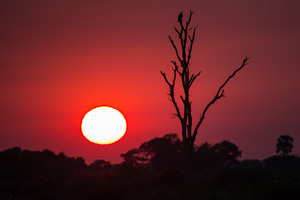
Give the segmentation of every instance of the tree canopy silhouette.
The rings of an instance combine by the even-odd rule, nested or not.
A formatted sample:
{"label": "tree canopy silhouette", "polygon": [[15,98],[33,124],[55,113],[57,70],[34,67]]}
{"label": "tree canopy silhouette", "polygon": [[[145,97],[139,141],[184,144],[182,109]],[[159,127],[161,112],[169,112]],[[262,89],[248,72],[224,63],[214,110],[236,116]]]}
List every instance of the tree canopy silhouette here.
{"label": "tree canopy silhouette", "polygon": [[293,146],[293,138],[291,136],[287,135],[281,135],[277,140],[276,153],[278,153],[282,156],[287,156],[292,152]]}
{"label": "tree canopy silhouette", "polygon": [[[138,148],[134,148],[121,155],[123,159],[123,164],[135,167],[146,167],[152,169],[156,171],[163,171],[175,169],[178,170],[183,171],[184,167],[183,162],[183,142],[179,139],[177,134],[171,133],[165,135],[162,137],[157,137],[141,144]],[[213,145],[206,142],[196,147],[193,153],[193,165],[196,170],[201,170],[209,168],[223,167],[238,163],[238,158],[242,156],[242,151],[234,144],[226,140],[220,142]]]}
{"label": "tree canopy silhouette", "polygon": [[124,154],[120,154],[123,159],[123,164],[128,164],[133,166],[137,166],[146,165],[150,166],[152,169],[162,171],[160,170],[165,170],[171,168],[178,168],[181,163],[181,155],[182,143],[176,134],[172,133],[164,135],[162,138],[157,137],[141,144],[139,148],[135,148],[128,151]]}
{"label": "tree canopy silhouette", "polygon": [[114,166],[109,162],[104,160],[98,160],[100,159],[96,160],[88,166],[90,170],[95,171],[110,169]]}
{"label": "tree canopy silhouette", "polygon": [[[225,96],[224,88],[229,81],[242,69],[247,65],[248,57],[246,56],[242,63],[240,67],[235,70],[221,85],[212,99],[206,106],[200,115],[200,118],[196,121],[195,125],[193,124],[192,111],[191,101],[190,96],[190,88],[201,72],[196,73],[192,73],[190,68],[191,64],[191,58],[196,31],[197,27],[193,27],[190,25],[193,14],[191,10],[189,16],[184,24],[181,13],[179,16],[178,22],[180,27],[179,28],[175,27],[175,31],[179,39],[179,48],[175,43],[173,39],[169,35],[169,40],[171,44],[175,51],[176,56],[178,61],[171,60],[171,62],[173,65],[173,74],[172,78],[167,78],[166,74],[161,71],[162,76],[169,87],[169,99],[172,103],[176,111],[174,115],[176,117],[179,119],[181,126],[181,131],[184,149],[185,161],[184,160],[185,168],[185,176],[186,182],[189,178],[192,170],[192,157],[194,149],[194,144],[199,128],[203,122],[207,112],[212,105],[218,100]],[[175,84],[179,79],[184,92],[180,96],[181,103],[178,103],[175,96]]]}
{"label": "tree canopy silhouette", "polygon": [[74,171],[82,169],[86,167],[85,160],[81,157],[74,158],[72,157],[68,157],[62,152],[56,155],[55,153],[49,150],[37,151],[22,150],[18,146],[13,148],[0,152],[0,177],[5,178],[11,179],[16,178],[21,179],[36,176],[41,176],[45,174],[64,174],[62,173],[70,174]]}
{"label": "tree canopy silhouette", "polygon": [[[176,134],[168,134],[159,138],[155,138],[143,143],[140,147],[130,152],[142,152],[142,155],[131,153],[135,156],[146,156],[147,160],[144,165],[140,164],[136,166],[125,164],[112,164],[103,160],[98,160],[87,166],[82,158],[67,157],[64,153],[56,154],[50,150],[38,151],[22,150],[17,147],[0,152],[0,199],[41,199],[50,200],[55,199],[60,200],[71,199],[75,200],[90,199],[98,199],[109,200],[113,199],[128,200],[153,199],[175,200],[188,199],[243,199],[247,200],[254,199],[293,199],[300,195],[299,185],[300,181],[299,171],[300,165],[300,158],[295,155],[289,156],[272,156],[261,161],[257,160],[237,160],[241,155],[241,151],[231,142],[224,140],[213,145],[206,142],[195,148],[194,157],[196,162],[195,169],[193,186],[186,191],[183,185],[183,173],[174,162],[177,158],[182,159],[182,142]],[[157,170],[151,170],[156,165]]]}
{"label": "tree canopy silhouette", "polygon": [[243,156],[242,155],[242,151],[234,144],[229,141],[225,140],[224,140],[219,143],[217,143],[214,145],[209,144],[206,142],[201,144],[200,146],[195,148],[194,156],[194,160],[193,162],[195,169],[201,170],[214,167],[219,167],[230,166],[230,165],[238,163],[238,158]]}

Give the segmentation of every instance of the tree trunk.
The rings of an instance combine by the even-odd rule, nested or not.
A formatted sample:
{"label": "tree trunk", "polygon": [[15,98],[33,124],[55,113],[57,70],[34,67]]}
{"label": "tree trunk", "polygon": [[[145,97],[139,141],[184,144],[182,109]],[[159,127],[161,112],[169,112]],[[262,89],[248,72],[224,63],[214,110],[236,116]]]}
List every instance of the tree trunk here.
{"label": "tree trunk", "polygon": [[185,187],[189,187],[192,183],[192,179],[193,165],[193,159],[194,147],[194,143],[193,141],[188,139],[186,143],[184,143],[184,183]]}

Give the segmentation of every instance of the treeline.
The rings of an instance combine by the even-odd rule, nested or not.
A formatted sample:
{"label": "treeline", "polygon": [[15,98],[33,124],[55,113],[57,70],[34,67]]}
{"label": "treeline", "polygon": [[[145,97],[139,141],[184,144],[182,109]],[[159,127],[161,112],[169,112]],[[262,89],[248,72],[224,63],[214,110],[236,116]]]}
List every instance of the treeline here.
{"label": "treeline", "polygon": [[[176,134],[167,134],[161,138],[155,138],[151,140],[140,145],[140,147],[130,150],[126,153],[120,156],[124,159],[123,164],[127,164],[133,166],[147,166],[152,169],[158,171],[162,171],[170,169],[176,169],[182,172],[183,168],[184,159],[183,152],[183,146],[181,141]],[[238,158],[242,157],[242,153],[236,145],[228,141],[224,140],[223,141],[214,145],[208,144],[207,142],[195,148],[193,157],[194,165],[193,167],[196,171],[214,167],[222,167],[238,163]]]}
{"label": "treeline", "polygon": [[23,150],[17,147],[0,152],[0,199],[33,200],[37,199],[50,200],[75,200],[118,199],[122,200],[173,199],[199,199],[203,200],[218,199],[222,200],[249,199],[299,199],[300,193],[300,158],[286,153],[260,160],[242,160],[242,151],[234,144],[225,140],[215,144],[204,143],[196,147],[193,156],[193,169],[194,169],[192,186],[188,188],[183,188],[183,166],[182,143],[176,134],[168,134],[160,138],[155,138],[142,144],[137,148],[132,149],[121,155],[123,162],[119,164],[112,164],[108,161],[98,160],[87,166],[83,158],[68,157],[63,153],[56,154],[49,150],[39,151]]}

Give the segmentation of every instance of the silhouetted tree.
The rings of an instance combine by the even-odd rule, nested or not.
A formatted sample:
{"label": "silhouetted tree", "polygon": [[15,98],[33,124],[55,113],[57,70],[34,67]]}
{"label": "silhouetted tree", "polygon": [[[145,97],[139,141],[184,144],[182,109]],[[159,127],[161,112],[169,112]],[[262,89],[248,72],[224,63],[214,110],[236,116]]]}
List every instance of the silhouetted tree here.
{"label": "silhouetted tree", "polygon": [[238,157],[242,157],[242,153],[236,145],[226,140],[224,140],[219,143],[216,144],[212,147],[216,153],[218,157],[218,161],[219,161],[221,165],[225,166],[233,164],[238,162]]}
{"label": "silhouetted tree", "polygon": [[150,164],[154,170],[164,170],[172,168],[180,168],[181,158],[182,143],[178,137],[178,135],[173,133],[172,133],[164,135],[161,139],[157,137],[147,142],[144,142],[139,148],[141,152],[142,152],[149,158]]}
{"label": "silhouetted tree", "polygon": [[221,167],[230,165],[238,162],[238,157],[241,157],[241,153],[242,153],[236,145],[228,141],[224,140],[223,141],[214,145],[209,144],[206,142],[202,144],[198,147],[195,149],[194,156],[194,162],[195,169],[201,170],[214,167]]}
{"label": "silhouetted tree", "polygon": [[[190,68],[192,51],[195,38],[196,28],[198,27],[191,27],[190,23],[194,12],[190,11],[189,17],[184,24],[183,20],[178,20],[180,28],[175,27],[175,31],[180,41],[179,49],[169,35],[169,40],[174,48],[178,62],[174,61],[171,61],[174,66],[173,71],[173,77],[170,79],[168,79],[165,73],[161,71],[162,76],[169,87],[169,99],[173,104],[175,108],[176,112],[174,116],[178,118],[180,122],[181,126],[181,131],[184,148],[185,166],[185,177],[186,181],[190,178],[192,162],[192,157],[194,149],[194,144],[196,137],[198,133],[198,130],[202,123],[208,110],[215,102],[223,97],[225,97],[224,88],[231,78],[235,76],[237,72],[247,65],[248,57],[245,57],[240,67],[235,70],[225,81],[219,88],[216,94],[203,110],[200,116],[200,118],[196,123],[195,127],[193,127],[193,123],[191,103],[190,96],[190,89],[192,85],[196,79],[200,74],[200,72],[195,74],[191,72]],[[183,93],[180,97],[182,104],[182,108],[176,100],[175,95],[175,83],[178,76],[179,78],[183,89]],[[182,18],[181,16],[178,17]]]}
{"label": "silhouetted tree", "polygon": [[18,179],[27,179],[33,177],[43,176],[45,174],[49,175],[60,174],[70,174],[74,171],[84,169],[86,166],[84,159],[80,157],[79,158],[67,157],[64,153],[60,153],[57,155],[53,152],[48,150],[40,151],[21,150],[19,147],[17,147],[0,152],[0,177],[7,177],[11,179],[15,178]]}
{"label": "silhouetted tree", "polygon": [[204,143],[203,143],[198,147],[195,148],[195,150],[193,158],[194,158],[193,163],[195,170],[203,170],[209,168],[215,167],[219,163],[217,159],[218,156],[213,148],[213,145],[210,144],[206,142]]}
{"label": "silhouetted tree", "polygon": [[141,152],[139,148],[136,148],[132,149],[123,154],[119,155],[122,157],[123,161],[122,165],[123,164],[133,166],[138,166],[147,164],[149,162],[149,158],[148,158]]}
{"label": "silhouetted tree", "polygon": [[157,137],[141,144],[139,148],[135,148],[121,155],[123,159],[123,164],[128,164],[133,166],[137,166],[146,165],[151,166],[155,170],[164,170],[172,168],[180,168],[181,161],[182,155],[181,157],[182,143],[176,134],[167,134],[160,138]]}
{"label": "silhouetted tree", "polygon": [[95,171],[110,169],[113,167],[111,163],[107,161],[103,160],[97,160],[95,161],[91,164],[88,166],[90,170]]}
{"label": "silhouetted tree", "polygon": [[287,156],[292,152],[293,146],[293,138],[288,135],[281,135],[277,140],[277,141],[276,153],[278,153],[282,156]]}

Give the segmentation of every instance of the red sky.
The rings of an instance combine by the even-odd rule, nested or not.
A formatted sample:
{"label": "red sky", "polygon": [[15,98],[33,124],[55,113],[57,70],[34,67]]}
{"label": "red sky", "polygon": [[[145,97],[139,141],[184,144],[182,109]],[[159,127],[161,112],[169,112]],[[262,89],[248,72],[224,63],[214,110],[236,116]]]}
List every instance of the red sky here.
{"label": "red sky", "polygon": [[[250,56],[249,64],[225,87],[226,97],[218,101],[209,111],[196,141],[197,145],[203,142],[215,143],[225,139],[237,144],[243,152],[243,158],[265,158],[275,154],[276,139],[283,134],[290,134],[294,139],[294,153],[300,155],[299,86],[300,69],[298,60],[300,56],[300,4],[298,0],[285,1],[273,0],[253,0],[249,1],[231,0],[192,1],[164,0],[141,1],[136,0],[88,1],[69,0],[55,1],[21,1],[1,0],[0,5],[0,84],[1,93],[0,104],[0,150],[18,146],[23,149],[38,150],[50,149],[57,153],[62,151],[69,156],[82,156],[89,163],[97,159],[104,159],[115,163],[121,161],[120,154],[139,145],[143,142],[170,132],[180,133],[178,119],[170,119],[174,110],[167,96],[168,88],[159,72],[161,69],[170,75],[172,65],[169,60],[176,58],[168,38],[168,34],[177,39],[173,28],[177,25],[177,15],[183,10],[185,18],[191,8],[195,12],[191,23],[198,26],[192,59],[192,68],[194,72],[203,71],[193,86],[191,95],[195,121],[200,112],[213,97],[219,86],[241,63],[245,56]],[[128,127],[126,135],[118,142],[112,145],[102,146],[91,143],[82,136],[80,126],[82,118],[87,111],[101,105],[108,105],[118,109],[127,117]]]}

